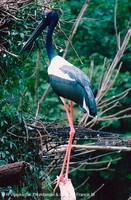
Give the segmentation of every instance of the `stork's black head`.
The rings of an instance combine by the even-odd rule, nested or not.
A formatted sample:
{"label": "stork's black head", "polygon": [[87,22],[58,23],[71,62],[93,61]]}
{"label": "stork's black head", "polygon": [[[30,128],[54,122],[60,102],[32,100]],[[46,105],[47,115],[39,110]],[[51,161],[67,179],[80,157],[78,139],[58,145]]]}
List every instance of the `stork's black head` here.
{"label": "stork's black head", "polygon": [[52,11],[50,11],[45,14],[44,15],[44,19],[42,19],[46,21],[48,26],[54,26],[54,28],[57,24],[59,18],[57,13],[56,12],[51,10]]}
{"label": "stork's black head", "polygon": [[59,18],[57,13],[56,12],[51,10],[52,11],[47,12],[49,13],[44,14],[43,18],[42,20],[31,35],[21,50],[21,52],[25,50],[29,50],[31,47],[33,43],[42,31],[48,26],[52,28],[53,30],[54,28],[57,24]]}

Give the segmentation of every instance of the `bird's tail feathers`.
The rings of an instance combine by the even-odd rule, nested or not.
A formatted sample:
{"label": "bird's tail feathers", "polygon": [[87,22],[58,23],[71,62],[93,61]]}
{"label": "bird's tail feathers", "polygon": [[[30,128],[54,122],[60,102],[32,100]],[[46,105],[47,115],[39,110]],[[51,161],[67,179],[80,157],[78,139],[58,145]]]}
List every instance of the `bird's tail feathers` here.
{"label": "bird's tail feathers", "polygon": [[88,107],[90,114],[91,115],[94,117],[97,115],[97,108],[95,98],[91,88],[89,86],[87,89],[86,87],[86,92],[87,94],[85,99],[87,107]]}

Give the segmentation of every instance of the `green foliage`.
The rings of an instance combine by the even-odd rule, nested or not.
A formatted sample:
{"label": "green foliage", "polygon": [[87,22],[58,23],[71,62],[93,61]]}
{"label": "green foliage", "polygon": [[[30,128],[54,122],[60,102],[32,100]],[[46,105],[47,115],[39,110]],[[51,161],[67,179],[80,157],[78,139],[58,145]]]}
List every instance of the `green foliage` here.
{"label": "green foliage", "polygon": [[[52,181],[58,173],[54,172],[53,176],[48,176],[44,167],[49,163],[40,159],[40,150],[39,141],[28,139],[24,124],[24,120],[31,119],[35,117],[38,102],[46,90],[49,84],[48,82],[47,69],[49,63],[45,48],[45,32],[42,34],[34,45],[32,51],[21,55],[19,52],[23,45],[30,35],[37,24],[36,21],[41,20],[43,12],[40,5],[34,2],[29,5],[19,8],[16,15],[17,19],[11,18],[10,36],[4,36],[8,42],[8,52],[2,52],[0,56],[1,65],[0,68],[0,90],[1,94],[0,103],[0,124],[1,128],[0,133],[0,165],[23,160],[30,163],[32,167],[31,171],[26,173],[29,175],[24,177],[24,183],[21,183],[20,187],[10,187],[1,189],[1,198],[5,200],[5,195],[7,191],[11,194],[28,194],[38,193],[41,188],[39,184],[43,175],[46,179],[42,182],[42,188],[45,187],[44,192],[52,194],[53,188]],[[116,15],[117,25],[117,32],[120,32],[121,40],[122,41],[129,26],[130,10],[130,4],[129,0],[114,1],[97,0],[90,1],[90,5],[85,13],[72,42],[74,47],[83,63],[81,64],[72,47],[68,48],[67,59],[75,65],[79,67],[86,73],[90,73],[89,67],[92,60],[94,60],[94,69],[92,83],[94,93],[97,93],[99,80],[101,73],[105,56],[111,63],[117,51],[117,45],[116,32],[114,22],[114,5],[118,2]],[[94,166],[82,168],[88,170],[84,172],[75,171],[71,175],[75,186],[77,187],[85,180],[85,176],[90,176],[89,183],[78,189],[81,193],[89,194],[100,186],[101,182],[108,183],[116,183],[115,180],[121,185],[127,184],[126,192],[122,195],[120,190],[116,190],[118,194],[116,199],[126,200],[130,192],[129,183],[131,178],[129,156],[121,155],[121,158],[126,157],[124,161],[118,162],[118,155],[114,153],[114,156],[104,156],[100,161],[107,161],[114,160],[111,165],[111,169],[95,172],[96,168],[103,167],[103,164]],[[79,1],[54,1],[51,3],[60,14],[60,23],[63,31],[68,37],[74,21],[85,1],[83,0]],[[66,118],[62,104],[51,88],[40,108],[38,118],[44,121],[50,121],[62,118]],[[130,50],[128,47],[122,59],[122,67],[114,86],[109,91],[104,98],[106,99],[120,93],[130,87],[131,78],[129,69],[131,57]],[[126,120],[112,120],[107,130],[127,133],[127,138],[130,134],[130,121]],[[54,41],[57,52],[62,55],[66,44],[66,39],[62,37],[58,27],[54,35]],[[130,95],[120,101],[120,107],[115,108],[115,111],[128,107],[131,102]],[[75,118],[79,121],[82,115],[75,105]],[[109,122],[105,121],[97,124],[97,128],[108,126]],[[101,199],[99,195],[93,199]],[[31,199],[39,199],[36,195]],[[109,194],[109,199],[106,194],[106,200],[111,199]],[[88,171],[92,167],[95,170]],[[24,199],[24,197],[19,197],[19,199]],[[17,55],[20,57],[13,56],[13,54]],[[49,199],[47,196],[43,199]],[[53,196],[52,199],[58,198]],[[105,199],[104,196],[101,200]],[[84,199],[82,197],[78,199]]]}

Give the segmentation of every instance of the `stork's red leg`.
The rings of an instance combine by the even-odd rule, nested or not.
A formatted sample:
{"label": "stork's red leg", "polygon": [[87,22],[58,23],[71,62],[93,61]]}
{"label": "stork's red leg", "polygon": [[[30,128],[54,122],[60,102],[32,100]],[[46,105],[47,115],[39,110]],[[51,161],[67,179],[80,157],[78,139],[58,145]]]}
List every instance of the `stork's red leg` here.
{"label": "stork's red leg", "polygon": [[[70,105],[70,110],[69,112],[68,107],[65,101],[62,99],[66,112],[70,127],[70,135],[67,148],[66,150],[66,154],[65,155],[64,160],[61,171],[60,175],[57,179],[56,181],[57,183],[55,188],[54,191],[55,192],[60,182],[66,182],[68,179],[69,168],[70,160],[71,148],[73,139],[75,132],[74,126],[73,123],[73,103],[71,100]],[[65,165],[66,167],[66,173],[64,176]]]}
{"label": "stork's red leg", "polygon": [[70,118],[67,120],[69,120],[70,128],[70,134],[69,132],[70,136],[67,148],[68,150],[67,161],[66,172],[65,176],[68,180],[69,167],[70,161],[71,149],[74,136],[75,132],[74,126],[73,123],[73,103],[71,100],[70,105]]}
{"label": "stork's red leg", "polygon": [[70,133],[69,133],[70,135],[67,148],[66,153],[67,158],[65,159],[67,159],[67,163],[66,170],[65,179],[68,180],[69,167],[70,161],[71,148],[73,139],[75,132],[74,126],[73,123],[73,103],[71,100],[70,105],[70,111],[69,113],[68,107],[65,101],[64,102],[63,101],[64,105],[68,119],[70,127]]}

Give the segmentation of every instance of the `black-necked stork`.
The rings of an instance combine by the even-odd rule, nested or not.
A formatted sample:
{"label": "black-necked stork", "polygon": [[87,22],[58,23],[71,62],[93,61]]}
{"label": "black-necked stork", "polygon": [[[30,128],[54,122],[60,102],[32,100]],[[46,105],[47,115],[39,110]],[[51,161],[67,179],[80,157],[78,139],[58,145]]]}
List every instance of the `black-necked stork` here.
{"label": "black-necked stork", "polygon": [[[48,68],[48,74],[50,82],[51,85],[56,94],[59,96],[63,103],[65,108],[70,127],[70,135],[66,152],[63,164],[60,175],[56,180],[56,184],[55,191],[61,181],[65,183],[68,179],[69,166],[71,150],[72,142],[75,132],[74,126],[73,123],[73,102],[77,103],[80,107],[83,112],[86,113],[90,113],[94,118],[97,114],[97,109],[95,100],[91,87],[89,80],[85,73],[80,70],[70,63],[63,58],[55,54],[53,49],[52,40],[52,36],[54,29],[56,26],[58,22],[58,14],[54,11],[49,11],[49,12],[45,14],[42,20],[38,26],[36,28],[24,46],[23,45],[22,51],[28,49],[33,43],[40,33],[47,27],[48,27],[46,42],[46,46],[47,52],[50,62],[50,64]],[[70,103],[70,109],[66,103],[65,99],[71,100]]]}

